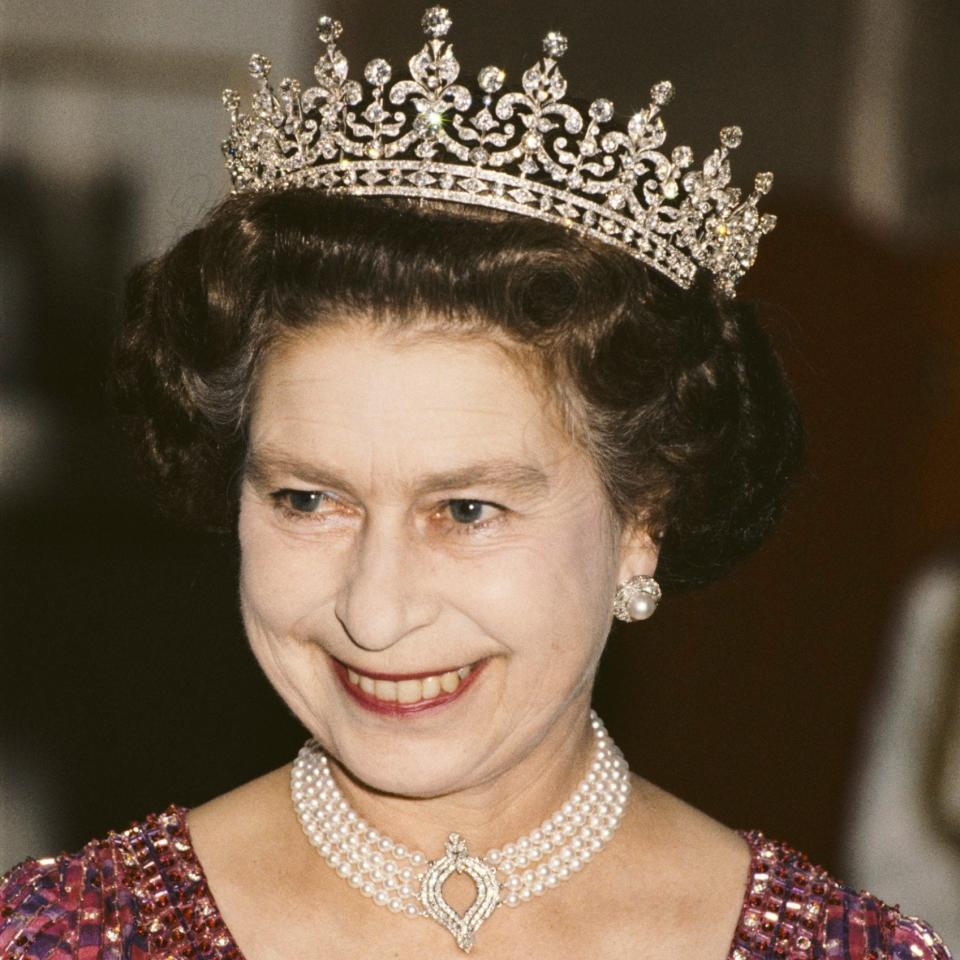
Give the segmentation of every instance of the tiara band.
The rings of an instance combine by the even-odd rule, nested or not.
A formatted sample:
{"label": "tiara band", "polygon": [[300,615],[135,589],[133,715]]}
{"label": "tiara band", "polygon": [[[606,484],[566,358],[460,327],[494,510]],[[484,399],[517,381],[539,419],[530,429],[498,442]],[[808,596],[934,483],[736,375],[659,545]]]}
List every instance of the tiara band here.
{"label": "tiara band", "polygon": [[720,144],[696,170],[691,148],[680,145],[665,153],[666,131],[659,111],[674,97],[673,85],[667,80],[651,87],[649,104],[616,129],[613,102],[595,98],[585,114],[564,99],[568,85],[557,64],[568,48],[565,36],[552,30],[543,40],[544,58],[523,73],[520,90],[503,92],[506,74],[497,66],[485,66],[477,76],[478,95],[459,82],[460,66],[446,37],[453,22],[445,7],[430,7],[421,20],[428,41],[408,62],[410,77],[390,83],[394,70],[384,58],[371,59],[362,73],[371,93],[364,104],[362,84],[348,77],[348,62],[337,46],[343,25],[327,15],[318,20],[318,35],[327,48],[314,67],[316,84],[303,91],[298,80],[283,79],[275,90],[270,80],[271,60],[254,53],[248,68],[257,85],[249,115],[240,111],[240,95],[228,88],[222,96],[232,122],[223,148],[234,194],[308,187],[341,194],[411,196],[484,206],[549,221],[618,247],[687,289],[701,266],[712,273],[721,290],[733,297],[737,283],[756,258],[759,238],[775,227],[775,216],[757,211],[757,202],[772,186],[773,174],[759,173],[747,198],[731,185],[729,154],[739,146],[743,132],[734,125],[720,130]]}

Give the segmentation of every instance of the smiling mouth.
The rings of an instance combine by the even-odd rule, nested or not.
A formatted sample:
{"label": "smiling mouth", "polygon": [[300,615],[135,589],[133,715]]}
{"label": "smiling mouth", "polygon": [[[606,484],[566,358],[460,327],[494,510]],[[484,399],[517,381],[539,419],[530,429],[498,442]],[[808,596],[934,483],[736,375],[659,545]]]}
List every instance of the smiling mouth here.
{"label": "smiling mouth", "polygon": [[361,705],[375,712],[399,715],[438,708],[460,697],[471,685],[488,661],[486,659],[451,670],[399,675],[361,673],[348,665],[331,658],[334,670],[347,692]]}

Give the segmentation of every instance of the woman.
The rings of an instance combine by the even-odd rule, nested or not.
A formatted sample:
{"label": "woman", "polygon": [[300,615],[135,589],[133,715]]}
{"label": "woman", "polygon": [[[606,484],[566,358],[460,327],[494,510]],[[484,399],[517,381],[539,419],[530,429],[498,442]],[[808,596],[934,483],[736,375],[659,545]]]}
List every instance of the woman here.
{"label": "woman", "polygon": [[[261,89],[251,118],[227,95],[235,126],[225,148],[236,192],[175,247],[134,274],[117,356],[118,402],[169,509],[192,522],[238,530],[242,619],[258,663],[312,738],[295,762],[189,812],[175,806],[72,856],[23,863],[3,880],[0,946],[4,957],[266,958],[440,955],[642,957],[949,957],[945,947],[925,924],[841,885],[786,846],[727,828],[629,771],[590,707],[591,689],[612,618],[647,619],[666,589],[707,583],[753,549],[771,528],[800,455],[800,427],[793,400],[753,309],[730,296],[769,222],[755,212],[769,178],[742,204],[727,191],[726,157],[740,133],[728,127],[722,148],[694,175],[686,147],[660,154],[665,84],[620,135],[589,145],[613,105],[595,100],[575,159],[557,135],[578,133],[556,64],[567,42],[548,34],[544,61],[466,133],[463,121],[471,102],[443,38],[451,23],[441,7],[424,15],[428,43],[387,96],[390,66],[373,60],[364,72],[373,96],[362,115],[336,43],[340,25],[324,17],[317,88],[269,87],[267,60],[250,62]],[[572,174],[606,184],[600,220]],[[503,83],[502,72],[486,67],[479,79],[484,112]],[[626,174],[649,162],[656,189]]]}

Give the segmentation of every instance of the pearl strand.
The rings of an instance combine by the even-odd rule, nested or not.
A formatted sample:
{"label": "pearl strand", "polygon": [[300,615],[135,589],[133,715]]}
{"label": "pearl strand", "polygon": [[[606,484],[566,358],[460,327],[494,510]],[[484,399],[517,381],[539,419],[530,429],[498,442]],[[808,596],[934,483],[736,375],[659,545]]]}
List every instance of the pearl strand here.
{"label": "pearl strand", "polygon": [[[630,792],[629,768],[596,713],[591,710],[591,724],[597,745],[589,770],[569,799],[537,828],[513,842],[488,851],[484,858],[501,875],[501,903],[511,908],[540,895],[579,872],[607,844],[621,821]],[[304,833],[323,858],[339,876],[379,906],[413,918],[424,914],[419,901],[419,879],[429,862],[426,856],[380,833],[353,811],[335,783],[326,754],[316,741],[310,740],[302,747],[294,763],[291,778],[291,796]]]}

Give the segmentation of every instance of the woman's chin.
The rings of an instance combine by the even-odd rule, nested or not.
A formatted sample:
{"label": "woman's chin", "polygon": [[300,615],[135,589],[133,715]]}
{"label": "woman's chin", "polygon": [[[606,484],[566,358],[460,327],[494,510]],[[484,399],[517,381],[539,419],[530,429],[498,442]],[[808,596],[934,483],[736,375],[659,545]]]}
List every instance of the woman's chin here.
{"label": "woman's chin", "polygon": [[336,759],[338,766],[363,788],[384,794],[415,799],[426,799],[443,796],[468,788],[476,783],[479,771],[476,757],[465,756],[461,745],[451,743],[447,749],[427,745],[399,744],[383,750],[360,749],[346,752]]}
{"label": "woman's chin", "polygon": [[[448,677],[446,688],[430,698],[408,697],[406,702],[379,697],[380,689],[358,684],[351,668],[334,660],[332,671],[337,680],[314,717],[300,717],[337,764],[363,787],[388,794],[421,799],[445,795],[475,784],[485,765],[484,731],[489,732],[497,704],[503,701],[500,691],[503,680],[501,658],[489,657],[474,661],[468,674],[459,678],[455,686]],[[336,702],[337,710],[329,709]]]}

